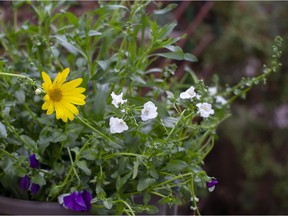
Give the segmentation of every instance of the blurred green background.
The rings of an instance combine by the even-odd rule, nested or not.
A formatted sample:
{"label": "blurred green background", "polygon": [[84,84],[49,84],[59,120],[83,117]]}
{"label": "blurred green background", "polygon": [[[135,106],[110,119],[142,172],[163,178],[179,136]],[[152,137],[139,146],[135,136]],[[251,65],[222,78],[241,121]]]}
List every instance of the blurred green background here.
{"label": "blurred green background", "polygon": [[[181,40],[178,45],[182,47],[185,52],[193,53],[198,59],[197,63],[190,64],[186,62],[179,61],[169,62],[177,65],[175,76],[182,82],[189,83],[189,77],[185,72],[185,67],[189,66],[200,78],[204,79],[207,85],[211,85],[213,78],[216,74],[220,77],[220,84],[226,84],[233,85],[239,82],[242,76],[253,76],[262,73],[263,64],[269,65],[269,59],[271,55],[273,42],[276,35],[280,35],[284,39],[282,47],[283,54],[281,70],[271,76],[266,85],[258,85],[249,92],[245,100],[239,99],[232,105],[232,116],[221,125],[218,131],[219,139],[211,153],[207,156],[205,166],[208,174],[217,178],[219,183],[213,192],[205,195],[199,202],[199,206],[201,214],[288,214],[288,161],[287,157],[288,151],[288,87],[287,64],[288,2],[265,1],[261,2],[239,1],[224,2],[194,1],[156,1],[147,8],[147,12],[151,11],[159,6],[165,6],[172,3],[178,4],[176,8],[165,16],[161,16],[158,21],[164,24],[176,19],[179,24],[171,36],[175,37],[186,34],[186,38]],[[98,7],[97,1],[73,1],[70,10],[77,16],[88,10]],[[11,23],[14,15],[10,12],[13,2],[7,1],[0,1],[0,18]],[[33,23],[33,18],[29,17],[31,11],[27,10],[18,11],[19,20],[30,19]],[[183,208],[181,214],[191,214],[189,210]],[[161,61],[155,62],[161,66],[166,63]]]}

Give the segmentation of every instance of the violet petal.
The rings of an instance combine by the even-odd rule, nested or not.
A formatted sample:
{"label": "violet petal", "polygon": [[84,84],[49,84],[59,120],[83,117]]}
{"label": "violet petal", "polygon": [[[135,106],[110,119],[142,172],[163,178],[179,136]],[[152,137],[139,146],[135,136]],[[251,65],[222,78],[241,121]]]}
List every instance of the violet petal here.
{"label": "violet petal", "polygon": [[31,183],[29,178],[26,174],[24,177],[23,176],[20,182],[20,188],[24,190],[28,190],[30,186],[30,182]]}
{"label": "violet petal", "polygon": [[63,203],[65,207],[68,207],[66,208],[71,209],[75,211],[82,211],[82,207],[78,205],[79,204],[75,201],[76,199],[77,194],[78,196],[78,192],[74,191],[76,192],[74,192],[69,195],[64,197],[63,199],[64,203]]}
{"label": "violet petal", "polygon": [[91,208],[91,204],[92,196],[90,192],[86,190],[85,189],[82,193],[83,198],[85,202],[87,210],[89,210]]}
{"label": "violet petal", "polygon": [[31,188],[30,188],[33,195],[34,195],[39,191],[40,187],[40,185],[38,184],[32,183]]}
{"label": "violet petal", "polygon": [[35,154],[33,154],[29,156],[30,166],[31,168],[35,168],[39,169],[40,168],[40,164],[38,160],[36,158]]}
{"label": "violet petal", "polygon": [[216,185],[217,183],[218,185],[218,181],[216,179],[212,179],[211,181],[206,183],[207,188],[210,188]]}

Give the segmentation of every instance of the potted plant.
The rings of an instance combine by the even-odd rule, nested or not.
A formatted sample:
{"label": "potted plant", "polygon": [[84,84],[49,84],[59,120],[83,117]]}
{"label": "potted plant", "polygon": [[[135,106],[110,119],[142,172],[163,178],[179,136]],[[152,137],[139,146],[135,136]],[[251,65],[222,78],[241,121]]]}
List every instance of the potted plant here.
{"label": "potted plant", "polygon": [[[256,84],[265,80],[267,76],[279,67],[281,37],[276,37],[271,67],[265,67],[263,73],[257,77],[244,78],[234,87],[223,88],[216,83],[208,88],[188,67],[187,71],[191,76],[191,83],[181,83],[175,77],[175,65],[168,62],[161,68],[152,65],[158,58],[180,60],[193,62],[198,59],[174,44],[182,38],[169,37],[176,24],[174,21],[161,27],[154,16],[161,16],[172,10],[176,5],[171,4],[148,13],[146,9],[151,2],[99,2],[99,7],[77,17],[68,10],[70,2],[41,2],[15,3],[14,10],[24,7],[32,8],[37,23],[22,22],[13,29],[5,28],[0,39],[4,56],[0,60],[0,141],[0,192],[5,203],[10,196],[15,210],[20,206],[33,209],[35,214],[42,214],[44,209],[36,210],[46,203],[53,206],[44,207],[46,214],[53,214],[52,210],[60,210],[54,214],[71,213],[125,214],[158,213],[157,204],[171,206],[189,204],[193,210],[200,214],[197,204],[199,190],[212,191],[218,182],[216,178],[209,176],[204,169],[204,159],[211,150],[217,137],[216,130],[218,125],[230,115],[229,106],[238,96],[243,96]],[[30,201],[36,201],[36,207],[30,207]],[[155,198],[158,204],[151,202]],[[11,213],[8,208],[4,213]]]}

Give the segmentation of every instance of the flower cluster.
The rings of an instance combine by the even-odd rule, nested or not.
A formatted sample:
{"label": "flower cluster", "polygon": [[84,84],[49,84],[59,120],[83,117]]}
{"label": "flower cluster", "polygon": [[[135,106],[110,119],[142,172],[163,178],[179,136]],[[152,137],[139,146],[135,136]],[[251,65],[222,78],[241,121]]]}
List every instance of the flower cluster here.
{"label": "flower cluster", "polygon": [[[213,83],[210,88],[195,76],[180,81],[173,75],[177,66],[168,64],[161,67],[154,66],[158,57],[194,62],[197,57],[185,52],[175,43],[182,38],[169,38],[175,26],[174,22],[161,26],[145,9],[151,2],[137,1],[130,4],[101,1],[99,7],[78,18],[70,12],[58,9],[62,3],[45,1],[37,3],[30,1],[39,25],[31,26],[29,21],[19,29],[5,28],[1,38],[4,47],[11,47],[6,44],[11,35],[15,35],[15,46],[3,51],[6,59],[0,59],[0,192],[16,198],[42,201],[57,202],[65,208],[80,212],[120,215],[126,214],[130,215],[156,213],[157,209],[149,204],[155,195],[161,204],[176,205],[188,205],[199,215],[198,196],[213,190],[219,181],[209,176],[203,166],[205,158],[214,147],[218,125],[230,115],[229,106],[236,98],[247,93],[253,85],[265,79],[278,66],[277,61],[271,69],[267,68],[268,72],[257,77],[249,79],[249,88],[244,82],[223,90],[218,83]],[[154,15],[158,16],[168,12],[174,7],[168,6],[162,10],[157,10]],[[140,204],[135,201],[140,197],[144,201]],[[12,66],[17,61],[17,67]]]}

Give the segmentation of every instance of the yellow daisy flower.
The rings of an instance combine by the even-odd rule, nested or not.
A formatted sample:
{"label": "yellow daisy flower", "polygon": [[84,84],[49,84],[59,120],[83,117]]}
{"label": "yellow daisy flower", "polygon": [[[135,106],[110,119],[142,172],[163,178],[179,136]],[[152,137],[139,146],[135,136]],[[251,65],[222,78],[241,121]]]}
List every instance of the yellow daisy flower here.
{"label": "yellow daisy flower", "polygon": [[52,82],[49,76],[46,72],[42,72],[42,77],[44,81],[42,84],[42,86],[46,94],[44,97],[45,102],[42,106],[42,110],[47,110],[46,114],[49,115],[56,111],[56,118],[59,119],[61,118],[64,122],[67,122],[67,119],[72,120],[74,119],[74,115],[78,115],[79,111],[74,105],[84,105],[86,96],[82,94],[86,88],[78,87],[82,82],[82,78],[80,78],[64,83],[71,69],[67,68],[58,73],[52,84]]}

